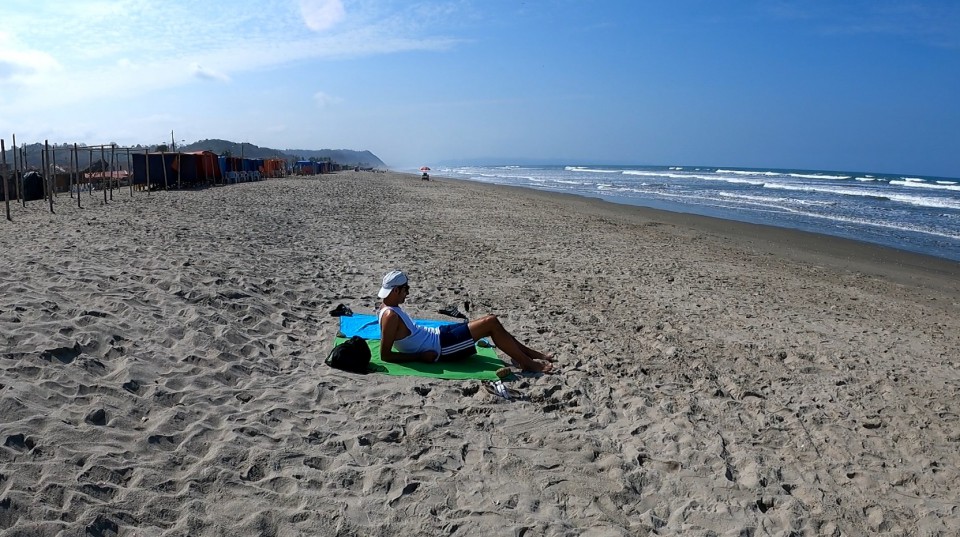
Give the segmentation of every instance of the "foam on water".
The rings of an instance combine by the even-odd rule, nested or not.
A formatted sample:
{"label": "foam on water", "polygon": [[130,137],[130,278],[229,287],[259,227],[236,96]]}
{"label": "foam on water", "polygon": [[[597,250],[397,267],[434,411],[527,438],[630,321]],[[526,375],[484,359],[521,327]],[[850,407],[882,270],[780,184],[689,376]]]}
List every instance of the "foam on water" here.
{"label": "foam on water", "polygon": [[870,174],[795,170],[762,170],[696,167],[606,166],[513,166],[452,168],[446,173],[479,181],[514,185],[602,198],[611,201],[800,229],[878,243],[960,261],[960,180]]}
{"label": "foam on water", "polygon": [[910,181],[890,181],[890,185],[898,185],[915,188],[923,188],[947,190],[957,191],[960,192],[960,185],[954,182],[940,181],[933,183]]}
{"label": "foam on water", "polygon": [[752,171],[734,170],[730,170],[718,169],[715,173],[726,173],[742,175],[757,175],[776,176],[781,175],[775,172],[769,171]]}
{"label": "foam on water", "polygon": [[850,176],[831,175],[817,174],[812,175],[808,174],[794,174],[786,174],[790,177],[809,179],[841,180],[850,179]]}
{"label": "foam on water", "polygon": [[766,182],[761,180],[757,180],[743,179],[727,177],[718,176],[716,177],[702,177],[702,179],[709,181],[720,181],[729,183],[734,184],[741,184],[758,186],[762,186],[766,184]]}
{"label": "foam on water", "polygon": [[582,172],[597,173],[622,173],[622,171],[620,170],[595,169],[583,167],[568,166],[564,168],[568,171]]}

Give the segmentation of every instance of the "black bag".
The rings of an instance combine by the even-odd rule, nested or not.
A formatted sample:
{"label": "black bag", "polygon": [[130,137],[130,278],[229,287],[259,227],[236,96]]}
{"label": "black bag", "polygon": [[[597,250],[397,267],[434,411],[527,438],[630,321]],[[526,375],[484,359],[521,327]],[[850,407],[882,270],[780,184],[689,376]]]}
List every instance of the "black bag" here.
{"label": "black bag", "polygon": [[353,336],[336,347],[335,346],[328,356],[325,362],[329,366],[346,371],[363,374],[369,372],[369,365],[371,358],[371,352],[367,343],[364,339],[358,336]]}

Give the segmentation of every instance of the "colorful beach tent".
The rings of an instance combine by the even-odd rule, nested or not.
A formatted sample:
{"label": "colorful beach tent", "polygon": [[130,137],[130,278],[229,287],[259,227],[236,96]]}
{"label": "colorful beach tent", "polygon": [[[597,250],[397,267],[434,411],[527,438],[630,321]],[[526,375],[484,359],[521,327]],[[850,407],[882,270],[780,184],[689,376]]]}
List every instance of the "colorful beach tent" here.
{"label": "colorful beach tent", "polygon": [[223,179],[223,175],[218,164],[216,154],[208,151],[185,153],[153,153],[145,154],[135,153],[131,155],[132,159],[134,180],[134,184],[148,184],[148,178],[150,185],[166,185],[172,187],[178,184],[189,186],[202,182],[220,183]]}

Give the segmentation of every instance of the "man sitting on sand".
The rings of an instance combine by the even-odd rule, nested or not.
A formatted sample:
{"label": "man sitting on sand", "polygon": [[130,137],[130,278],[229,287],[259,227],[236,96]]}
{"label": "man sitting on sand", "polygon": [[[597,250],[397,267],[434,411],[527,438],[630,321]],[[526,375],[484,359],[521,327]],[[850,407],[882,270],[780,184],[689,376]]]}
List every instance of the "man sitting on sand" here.
{"label": "man sitting on sand", "polygon": [[526,371],[549,372],[553,367],[553,357],[531,349],[520,342],[506,330],[494,314],[466,323],[444,325],[438,328],[417,325],[400,307],[408,295],[410,289],[407,277],[403,272],[396,270],[385,274],[378,295],[384,303],[378,314],[381,331],[381,359],[386,362],[400,363],[405,362],[434,362],[444,359],[456,359],[475,353],[475,342],[485,337],[490,337],[496,346],[510,357],[515,365]]}

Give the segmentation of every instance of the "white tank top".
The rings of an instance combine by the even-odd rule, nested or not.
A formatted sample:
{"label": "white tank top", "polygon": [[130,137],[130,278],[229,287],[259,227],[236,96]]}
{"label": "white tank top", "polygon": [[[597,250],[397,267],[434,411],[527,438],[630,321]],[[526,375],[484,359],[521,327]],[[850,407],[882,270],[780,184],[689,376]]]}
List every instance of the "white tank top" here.
{"label": "white tank top", "polygon": [[440,353],[439,329],[435,327],[426,327],[418,325],[400,308],[385,305],[378,311],[378,319],[382,319],[383,313],[388,309],[396,313],[407,327],[411,333],[407,338],[394,341],[394,347],[398,352],[412,354],[432,350],[438,354]]}

